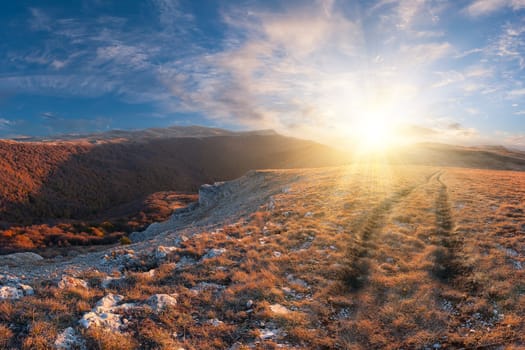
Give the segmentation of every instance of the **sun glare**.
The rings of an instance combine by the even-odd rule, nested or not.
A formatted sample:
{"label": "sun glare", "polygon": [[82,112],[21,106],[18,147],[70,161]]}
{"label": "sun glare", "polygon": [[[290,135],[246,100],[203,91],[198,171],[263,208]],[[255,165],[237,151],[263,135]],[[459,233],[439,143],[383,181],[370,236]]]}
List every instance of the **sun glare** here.
{"label": "sun glare", "polygon": [[364,121],[357,126],[357,135],[359,147],[363,151],[384,151],[393,143],[393,137],[392,132],[388,124],[385,120],[377,119],[372,119]]}

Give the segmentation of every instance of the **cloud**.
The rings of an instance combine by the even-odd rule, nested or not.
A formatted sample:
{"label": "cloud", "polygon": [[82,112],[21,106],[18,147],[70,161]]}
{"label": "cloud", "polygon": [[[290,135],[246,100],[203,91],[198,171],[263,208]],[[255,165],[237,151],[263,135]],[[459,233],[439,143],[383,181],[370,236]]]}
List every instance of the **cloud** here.
{"label": "cloud", "polygon": [[13,122],[9,120],[4,118],[0,118],[0,129],[5,129],[14,124]]}
{"label": "cloud", "polygon": [[440,43],[430,43],[414,45],[405,45],[401,47],[401,53],[406,56],[411,58],[413,62],[419,65],[424,65],[433,63],[433,62],[449,55],[452,51],[452,47],[450,43],[446,42]]}
{"label": "cloud", "polygon": [[507,97],[512,99],[516,98],[520,98],[525,96],[525,88],[523,89],[518,89],[512,90],[507,93]]}
{"label": "cloud", "polygon": [[474,17],[482,16],[487,15],[506,8],[510,8],[514,10],[525,8],[525,0],[475,0],[469,5],[465,8],[465,12]]}

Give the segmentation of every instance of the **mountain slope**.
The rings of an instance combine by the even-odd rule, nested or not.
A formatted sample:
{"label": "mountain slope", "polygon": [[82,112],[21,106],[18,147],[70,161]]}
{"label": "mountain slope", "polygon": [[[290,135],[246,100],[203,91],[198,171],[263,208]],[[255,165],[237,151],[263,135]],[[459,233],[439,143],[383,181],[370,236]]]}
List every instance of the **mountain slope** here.
{"label": "mountain slope", "polygon": [[119,205],[139,199],[157,191],[196,191],[201,184],[221,180],[227,180],[240,176],[250,169],[273,168],[309,167],[342,164],[345,158],[340,152],[312,142],[275,135],[240,134],[232,136],[220,136],[141,139],[141,142],[110,142],[97,145],[69,142],[48,143],[14,142],[0,142],[0,168],[4,169],[0,180],[5,185],[0,187],[0,222],[29,224],[52,218],[88,218]]}

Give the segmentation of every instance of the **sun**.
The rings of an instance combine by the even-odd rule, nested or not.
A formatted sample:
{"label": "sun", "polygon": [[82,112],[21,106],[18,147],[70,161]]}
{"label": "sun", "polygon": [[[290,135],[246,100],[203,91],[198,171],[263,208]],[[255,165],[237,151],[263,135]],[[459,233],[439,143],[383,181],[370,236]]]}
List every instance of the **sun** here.
{"label": "sun", "polygon": [[395,127],[391,120],[385,116],[366,115],[358,122],[354,124],[353,131],[354,141],[360,153],[377,153],[386,151],[395,145],[396,143]]}

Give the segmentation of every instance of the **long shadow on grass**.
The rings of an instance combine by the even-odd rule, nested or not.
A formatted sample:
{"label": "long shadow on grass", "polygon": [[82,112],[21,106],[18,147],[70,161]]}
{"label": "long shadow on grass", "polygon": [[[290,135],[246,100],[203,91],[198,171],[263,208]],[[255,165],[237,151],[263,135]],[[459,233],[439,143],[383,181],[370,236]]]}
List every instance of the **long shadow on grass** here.
{"label": "long shadow on grass", "polygon": [[441,281],[449,283],[453,281],[458,276],[468,272],[462,260],[462,241],[453,228],[454,225],[446,185],[441,179],[441,173],[435,178],[440,186],[435,204],[436,212],[436,234],[440,240],[439,242],[440,246],[433,252],[434,264],[432,270],[432,274]]}
{"label": "long shadow on grass", "polygon": [[401,190],[384,200],[367,215],[360,220],[357,224],[356,234],[351,240],[348,246],[342,269],[340,274],[340,278],[345,285],[353,290],[357,290],[363,287],[368,278],[370,266],[367,258],[371,250],[372,242],[376,235],[386,223],[386,218],[394,206],[398,204],[414,190],[418,185],[414,185]]}

